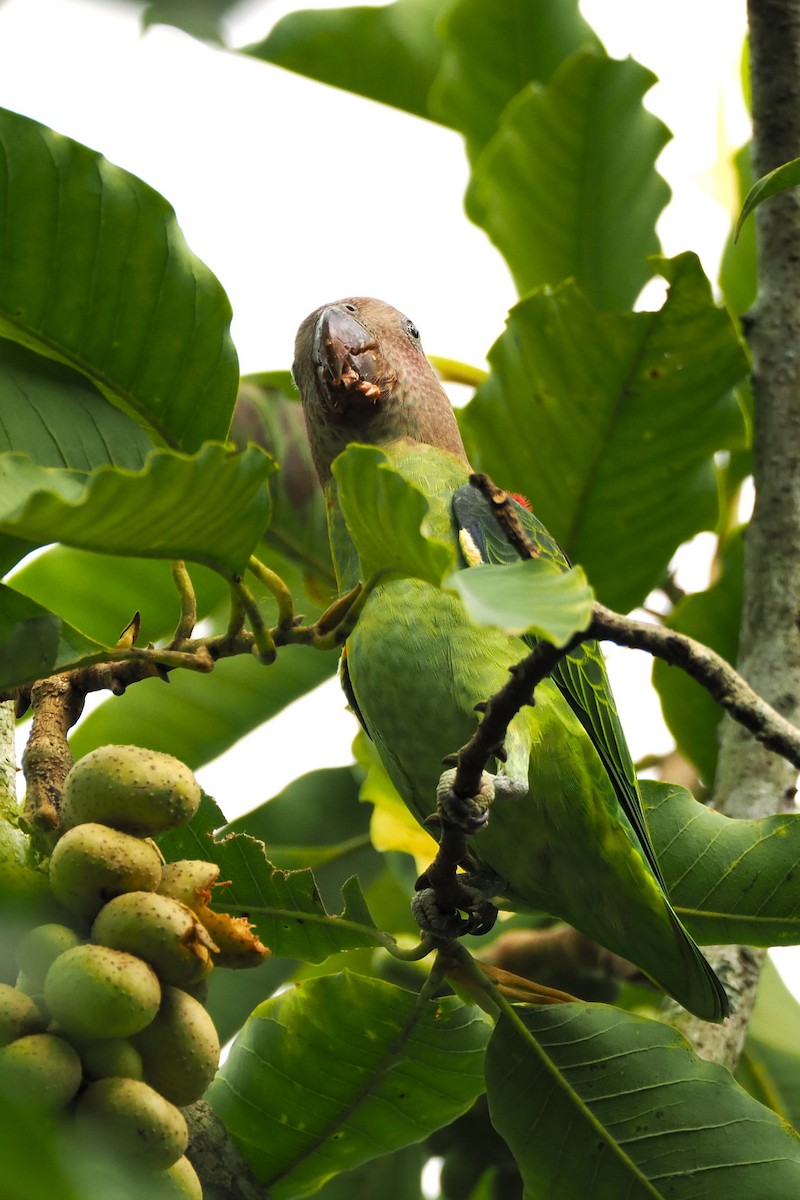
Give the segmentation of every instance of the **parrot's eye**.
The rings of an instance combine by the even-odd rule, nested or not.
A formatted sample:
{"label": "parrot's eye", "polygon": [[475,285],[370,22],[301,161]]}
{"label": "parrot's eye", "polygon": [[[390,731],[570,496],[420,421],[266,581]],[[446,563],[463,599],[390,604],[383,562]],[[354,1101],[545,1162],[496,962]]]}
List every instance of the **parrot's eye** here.
{"label": "parrot's eye", "polygon": [[357,311],[356,306],[352,304],[345,304],[342,306],[344,310],[354,315]]}
{"label": "parrot's eye", "polygon": [[405,327],[412,340],[419,341],[420,337],[419,330],[411,320],[407,319],[405,321]]}

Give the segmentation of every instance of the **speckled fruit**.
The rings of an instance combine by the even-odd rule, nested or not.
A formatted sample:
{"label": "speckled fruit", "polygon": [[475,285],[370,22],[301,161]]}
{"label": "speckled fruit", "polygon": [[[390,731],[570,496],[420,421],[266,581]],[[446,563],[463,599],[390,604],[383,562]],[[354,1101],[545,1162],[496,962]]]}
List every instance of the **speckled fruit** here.
{"label": "speckled fruit", "polygon": [[60,838],[50,859],[50,879],[52,891],[61,904],[78,916],[91,920],[110,898],[129,891],[155,891],[161,879],[162,865],[157,850],[140,839],[101,824],[87,823],[70,830]]}
{"label": "speckled fruit", "polygon": [[79,944],[81,940],[77,933],[66,925],[51,923],[34,927],[21,939],[16,950],[17,965],[26,982],[35,992],[42,992],[46,974],[55,959],[62,953]]}
{"label": "speckled fruit", "polygon": [[213,968],[212,953],[216,948],[204,926],[186,905],[169,897],[149,892],[135,891],[116,897],[102,908],[92,927],[92,937],[95,942],[137,955],[152,965],[163,982],[179,986],[192,985],[204,977]]}
{"label": "speckled fruit", "polygon": [[220,1048],[216,1029],[209,1015],[201,1004],[178,988],[164,986],[161,1006],[154,1021],[132,1039],[142,1058],[145,1079],[163,1095],[180,1107],[201,1098],[215,1074],[219,1061]]}
{"label": "speckled fruit", "polygon": [[210,899],[212,889],[220,873],[220,868],[218,864],[201,860],[179,860],[164,865],[162,879],[158,889],[159,893],[180,901],[194,910],[200,905],[207,905]]}
{"label": "speckled fruit", "polygon": [[188,1144],[188,1131],[185,1119],[178,1109],[147,1084],[137,1080],[120,1078],[106,1078],[90,1084],[78,1099],[75,1110],[78,1122],[123,1154],[130,1156],[143,1166],[155,1168],[168,1168],[184,1154]]}
{"label": "speckled fruit", "polygon": [[158,1192],[159,1200],[203,1200],[202,1185],[192,1165],[184,1155],[164,1172],[158,1174]]}
{"label": "speckled fruit", "polygon": [[47,1019],[32,998],[22,990],[0,982],[0,1046],[3,1046],[23,1036],[44,1031],[48,1023]]}
{"label": "speckled fruit", "polygon": [[43,1107],[53,1110],[63,1108],[76,1093],[81,1081],[81,1062],[74,1048],[60,1037],[45,1032],[23,1037],[0,1049],[0,1086],[9,1095],[26,1096]]}
{"label": "speckled fruit", "polygon": [[134,956],[102,946],[85,944],[67,951],[54,961],[45,980],[45,1001],[54,1019],[67,1035],[86,1038],[126,1037],[140,1031],[153,1019],[160,1005],[161,989],[157,976],[150,966]]}
{"label": "speckled fruit", "polygon": [[122,1077],[141,1080],[143,1076],[143,1067],[140,1054],[129,1040],[121,1038],[110,1038],[83,1043],[78,1047],[85,1077],[91,1081],[109,1077]]}
{"label": "speckled fruit", "polygon": [[96,749],[78,761],[67,776],[64,788],[61,817],[63,827],[68,828],[87,822],[99,822],[132,834],[150,836],[189,821],[199,807],[201,790],[191,770],[177,759],[169,755],[135,746],[106,745]]}

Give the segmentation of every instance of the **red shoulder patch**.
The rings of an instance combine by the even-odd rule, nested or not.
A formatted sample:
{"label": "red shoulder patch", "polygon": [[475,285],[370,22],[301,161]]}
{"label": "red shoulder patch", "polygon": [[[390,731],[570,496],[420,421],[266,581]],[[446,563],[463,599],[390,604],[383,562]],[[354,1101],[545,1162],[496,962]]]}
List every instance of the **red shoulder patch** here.
{"label": "red shoulder patch", "polygon": [[532,506],[527,497],[522,494],[512,492],[508,494],[523,507],[529,511],[533,511]]}

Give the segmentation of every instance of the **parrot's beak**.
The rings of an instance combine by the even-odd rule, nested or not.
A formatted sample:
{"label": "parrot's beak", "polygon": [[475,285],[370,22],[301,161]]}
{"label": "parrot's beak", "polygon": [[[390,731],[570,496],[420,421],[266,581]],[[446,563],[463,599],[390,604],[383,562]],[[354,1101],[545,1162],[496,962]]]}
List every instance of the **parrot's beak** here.
{"label": "parrot's beak", "polygon": [[312,345],[312,356],[321,389],[336,409],[345,408],[359,396],[375,402],[381,393],[378,369],[377,344],[367,330],[344,306],[331,305],[321,311],[314,330]]}

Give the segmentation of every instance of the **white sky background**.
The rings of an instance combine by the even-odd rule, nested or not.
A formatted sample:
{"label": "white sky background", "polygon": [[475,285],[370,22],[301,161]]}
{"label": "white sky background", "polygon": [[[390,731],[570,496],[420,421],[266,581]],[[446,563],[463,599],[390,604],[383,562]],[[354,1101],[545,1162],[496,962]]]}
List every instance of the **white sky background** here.
{"label": "white sky background", "polygon": [[[233,332],[243,373],[289,366],[296,326],[318,304],[349,294],[372,294],[388,300],[414,317],[428,351],[481,365],[516,296],[505,264],[486,237],[462,215],[467,168],[460,137],[447,129],[307,80],[266,64],[210,48],[167,26],[140,33],[136,11],[100,0],[0,0],[0,105],[19,111],[97,149],[162,192],[173,205],[189,245],[218,275],[234,306]],[[739,75],[746,0],[671,0],[670,4],[625,0],[583,0],[582,10],[614,57],[634,56],[660,78],[646,101],[675,134],[658,163],[674,194],[658,226],[666,255],[695,249],[713,281],[735,202],[732,175],[714,168],[722,155],[748,138],[748,123],[740,95]],[[306,769],[349,762],[354,723],[333,680],[198,773],[230,818],[255,806]],[[649,678],[649,656],[611,647],[610,670],[634,757],[671,746]],[[234,46],[261,40],[279,17],[302,4],[278,0],[253,0],[228,26]],[[682,582],[692,589],[706,585],[701,552],[686,557]],[[651,285],[642,299],[645,307],[659,307],[664,291]],[[331,7],[325,0],[306,0],[305,7]]]}

